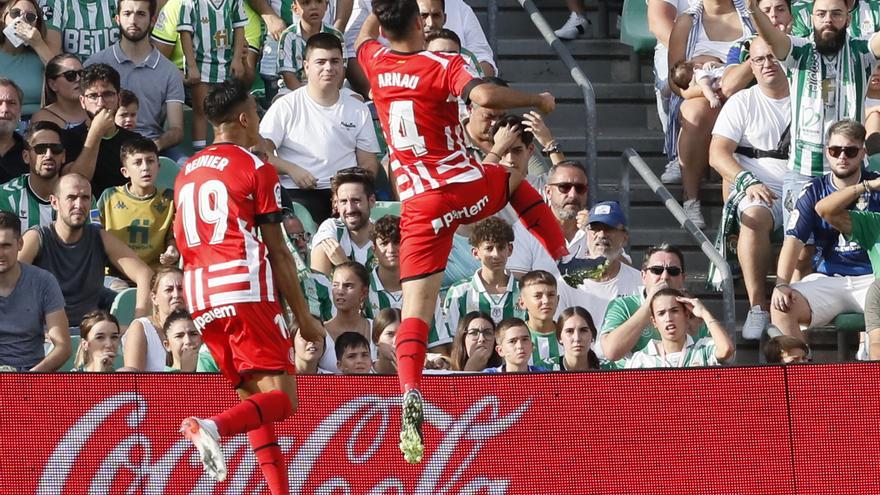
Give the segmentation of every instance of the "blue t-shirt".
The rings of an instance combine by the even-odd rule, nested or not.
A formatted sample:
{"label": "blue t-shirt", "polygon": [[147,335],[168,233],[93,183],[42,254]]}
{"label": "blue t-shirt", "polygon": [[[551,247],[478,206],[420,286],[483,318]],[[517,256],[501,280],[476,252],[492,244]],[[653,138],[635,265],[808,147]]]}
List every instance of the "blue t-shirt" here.
{"label": "blue t-shirt", "polygon": [[[505,373],[505,365],[503,364],[498,367],[492,367],[484,369],[482,373]],[[545,372],[549,371],[545,368],[531,365],[528,365],[528,372]]]}
{"label": "blue t-shirt", "polygon": [[0,364],[13,366],[22,371],[27,371],[45,358],[44,339],[45,315],[64,309],[65,303],[60,287],[54,276],[47,271],[21,262],[21,274],[12,292],[6,297],[0,297]]}
{"label": "blue t-shirt", "polygon": [[[805,186],[799,194],[795,209],[791,215],[785,232],[786,236],[794,236],[806,244],[813,238],[816,248],[816,254],[813,261],[815,271],[829,275],[838,275],[857,276],[873,273],[867,252],[858,244],[849,240],[819,216],[814,209],[818,201],[838,190],[831,181],[832,173],[828,174],[815,178]],[[863,193],[856,202],[849,206],[847,210],[880,212],[880,192],[875,191],[869,194]],[[880,177],[876,172],[862,171],[862,180],[869,180]]]}

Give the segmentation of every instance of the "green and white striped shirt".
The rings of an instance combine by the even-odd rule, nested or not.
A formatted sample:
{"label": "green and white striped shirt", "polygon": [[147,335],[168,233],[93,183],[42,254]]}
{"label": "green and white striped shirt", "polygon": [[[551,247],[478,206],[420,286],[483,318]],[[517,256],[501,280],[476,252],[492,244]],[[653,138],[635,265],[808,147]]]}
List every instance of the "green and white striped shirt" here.
{"label": "green and white striped shirt", "polygon": [[30,187],[28,178],[30,174],[25,174],[1,185],[0,188],[0,210],[6,211],[17,214],[21,221],[23,231],[33,227],[46,226],[53,222],[53,210],[49,202],[38,197]]}
{"label": "green and white striped shirt", "polygon": [[526,314],[518,305],[519,293],[519,285],[513,276],[507,273],[509,278],[505,293],[499,294],[489,294],[479,274],[481,270],[478,269],[472,277],[461,280],[449,287],[443,306],[444,319],[451,335],[455,333],[460,319],[472,311],[480,311],[490,315],[492,319],[496,324],[504,319],[514,317],[525,318]]}
{"label": "green and white striped shirt", "polygon": [[311,314],[320,318],[325,322],[331,319],[336,313],[336,309],[332,302],[331,287],[331,281],[323,274],[313,270],[308,278],[301,279],[300,284]]}
{"label": "green and white striped shirt", "polygon": [[62,52],[76,55],[83,62],[92,55],[105,49],[116,43],[119,39],[119,31],[115,21],[117,1],[113,0],[45,0],[45,7],[47,28],[60,32],[61,36],[61,48]]}
{"label": "green and white striped shirt", "polygon": [[[306,45],[307,41],[301,34],[301,28],[298,21],[284,30],[280,38],[277,56],[277,67],[278,73],[285,72],[293,72],[301,83],[306,84],[306,75],[304,71],[304,64]],[[331,26],[323,24],[320,32],[333,34],[337,37],[344,43],[343,34],[339,31]],[[343,53],[343,59],[349,58],[349,54]]]}
{"label": "green and white striped shirt", "polygon": [[326,239],[333,238],[338,242],[342,250],[350,260],[359,262],[366,267],[368,271],[373,269],[376,265],[375,258],[373,252],[373,242],[367,241],[363,246],[359,246],[352,241],[348,230],[343,221],[336,218],[329,218],[321,223],[312,239],[311,244],[312,249]]}
{"label": "green and white striped shirt", "polygon": [[529,328],[531,339],[533,346],[533,352],[529,364],[538,365],[542,365],[545,361],[562,356],[565,353],[563,347],[557,338],[555,332],[545,333],[541,333]]}
{"label": "green and white striped shirt", "polygon": [[201,74],[201,81],[205,83],[219,83],[225,81],[231,74],[229,70],[233,57],[234,29],[244,28],[248,23],[243,0],[189,0],[181,3],[181,11],[177,30],[192,33],[194,55]]}
{"label": "green and white striped shirt", "polygon": [[812,39],[790,36],[792,50],[781,64],[787,69],[791,92],[791,144],[789,168],[795,172],[809,176],[821,176],[830,170],[824,158],[824,137],[829,127],[836,121],[847,118],[862,122],[864,113],[864,102],[870,77],[877,60],[871,51],[868,38],[853,38],[847,35],[844,45],[838,54],[832,59],[819,54]]}
{"label": "green and white striped shirt", "polygon": [[662,351],[661,340],[652,340],[643,350],[636,352],[626,363],[626,369],[643,368],[677,368],[719,365],[715,353],[715,343],[710,337],[704,337],[695,342],[689,334],[681,352],[668,354]]}
{"label": "green and white striped shirt", "polygon": [[[402,291],[392,291],[386,290],[380,279],[377,268],[370,273],[370,285],[367,303],[364,307],[364,316],[369,319],[374,320],[376,316],[382,309],[389,308],[402,309]],[[455,331],[449,332],[445,324],[439,297],[438,295],[435,306],[434,318],[429,330],[428,341],[428,349],[433,347],[451,342]]]}

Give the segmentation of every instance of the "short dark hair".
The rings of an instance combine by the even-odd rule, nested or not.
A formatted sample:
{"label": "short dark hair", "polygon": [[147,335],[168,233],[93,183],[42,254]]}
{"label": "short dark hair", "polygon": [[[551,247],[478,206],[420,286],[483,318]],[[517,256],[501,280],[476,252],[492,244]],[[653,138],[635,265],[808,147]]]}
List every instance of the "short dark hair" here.
{"label": "short dark hair", "polygon": [[692,80],[695,66],[694,63],[687,60],[680,60],[674,64],[669,70],[669,78],[680,90],[687,90]]}
{"label": "short dark hair", "polygon": [[645,252],[642,267],[643,271],[647,269],[651,256],[658,252],[663,252],[675,255],[679,259],[681,271],[685,272],[685,261],[683,253],[679,247],[665,243],[661,243],[661,244],[649,247]]}
{"label": "short dark hair", "polygon": [[89,88],[97,82],[105,82],[113,86],[117,93],[121,90],[120,74],[114,68],[106,64],[100,63],[85,67],[82,71],[80,82],[80,88],[81,94],[85,95]]}
{"label": "short dark hair", "polygon": [[13,234],[16,239],[20,238],[21,234],[21,220],[16,214],[6,211],[0,211],[0,230],[9,229],[7,230],[12,230]]}
{"label": "short dark hair", "polygon": [[378,239],[389,240],[393,243],[399,244],[401,239],[400,228],[400,217],[395,215],[386,214],[380,218],[374,223],[374,227],[370,235],[370,240],[374,242]]}
{"label": "short dark hair", "polygon": [[[465,371],[465,367],[469,358],[466,347],[465,342],[468,327],[473,320],[480,319],[487,321],[492,327],[494,340],[495,323],[490,315],[484,312],[477,311],[473,311],[468,313],[459,320],[453,339],[451,354],[450,358],[452,369],[456,371]],[[504,363],[501,358],[496,352],[492,352],[486,363],[486,367],[497,367]]]}
{"label": "short dark hair", "polygon": [[120,160],[124,166],[126,158],[136,153],[154,153],[158,158],[159,151],[157,146],[154,141],[138,135],[127,140],[123,143],[120,149]]}
{"label": "short dark hair", "polygon": [[157,7],[157,0],[118,0],[117,7],[117,12],[121,12],[122,3],[126,1],[144,1],[148,2],[149,6],[149,13],[151,18],[156,15]]}
{"label": "short dark hair", "polygon": [[55,133],[59,136],[59,141],[63,144],[62,138],[64,131],[56,123],[49,121],[37,121],[30,124],[25,135],[25,144],[30,147],[30,142],[36,133],[43,131],[50,131]]}
{"label": "short dark hair", "polygon": [[242,81],[236,78],[233,78],[217,84],[211,85],[204,102],[205,114],[208,119],[214,126],[237,119],[241,111],[240,107],[246,103],[251,96],[249,90]]}
{"label": "short dark hair", "polygon": [[342,42],[336,35],[329,33],[318,33],[307,39],[305,50],[305,58],[308,59],[309,55],[313,49],[337,50],[341,53],[343,53],[343,47]]}
{"label": "short dark hair", "polygon": [[331,189],[334,199],[339,187],[344,184],[351,183],[356,183],[362,185],[367,196],[375,196],[375,186],[373,178],[365,169],[358,167],[351,167],[338,171],[331,179]]}
{"label": "short dark hair", "polygon": [[64,72],[68,70],[60,65],[65,60],[74,60],[79,61],[79,59],[76,55],[68,53],[61,53],[53,57],[47,62],[44,75],[44,89],[45,105],[48,105],[57,101],[57,94],[49,86],[47,82],[48,80],[57,78]]}
{"label": "short dark hair", "polygon": [[373,0],[372,7],[382,29],[389,39],[396,40],[404,37],[413,22],[421,14],[416,0]]}
{"label": "short dark hair", "polygon": [[488,242],[498,244],[507,245],[514,242],[514,231],[511,225],[501,218],[495,217],[489,217],[475,223],[470,234],[469,239],[470,245],[476,248],[483,242]]}
{"label": "short dark hair", "polygon": [[504,319],[496,325],[495,330],[495,335],[496,345],[501,345],[504,335],[507,330],[511,328],[520,326],[528,328],[528,326],[524,320],[520,318],[514,317]]}
{"label": "short dark hair", "polygon": [[557,287],[557,280],[552,274],[544,270],[533,270],[523,275],[520,279],[519,286],[521,290],[527,286],[540,284],[554,286],[552,287]]}
{"label": "short dark hair", "polygon": [[[139,105],[139,100],[136,94],[124,88],[119,95],[119,106],[127,106],[131,104]],[[140,0],[120,0],[123,1],[142,1]]]}
{"label": "short dark hair", "polygon": [[507,114],[495,121],[491,128],[490,133],[493,137],[497,133],[499,129],[505,126],[512,126],[515,130],[519,130],[520,134],[520,139],[524,145],[528,146],[532,144],[534,140],[534,136],[531,131],[526,130],[522,123],[522,118],[518,115]]}
{"label": "short dark hair", "polygon": [[162,333],[165,338],[167,338],[167,334],[171,327],[173,323],[177,321],[184,320],[192,321],[192,316],[187,310],[183,309],[176,309],[171,312],[167,317],[162,327]]}
{"label": "short dark hair", "polygon": [[369,273],[365,267],[360,263],[356,261],[346,261],[334,267],[333,274],[340,270],[345,269],[351,270],[355,275],[363,284],[366,288],[370,286]]}
{"label": "short dark hair", "polygon": [[782,363],[782,352],[788,353],[795,349],[799,349],[803,350],[805,354],[809,354],[809,349],[806,343],[795,337],[788,335],[779,335],[772,338],[766,343],[764,351],[767,363]]}
{"label": "short dark hair", "polygon": [[426,36],[426,44],[430,44],[431,42],[437,39],[444,39],[452,41],[458,45],[460,50],[462,47],[462,43],[460,37],[453,31],[444,27],[439,30],[433,31]]}
{"label": "short dark hair", "polygon": [[832,124],[827,131],[826,142],[830,140],[833,135],[840,135],[850,139],[864,144],[866,136],[866,129],[861,123],[851,119],[842,119]]}
{"label": "short dark hair", "polygon": [[349,331],[343,333],[335,340],[334,347],[337,360],[341,360],[345,352],[350,349],[362,348],[370,349],[370,344],[366,337],[356,332]]}

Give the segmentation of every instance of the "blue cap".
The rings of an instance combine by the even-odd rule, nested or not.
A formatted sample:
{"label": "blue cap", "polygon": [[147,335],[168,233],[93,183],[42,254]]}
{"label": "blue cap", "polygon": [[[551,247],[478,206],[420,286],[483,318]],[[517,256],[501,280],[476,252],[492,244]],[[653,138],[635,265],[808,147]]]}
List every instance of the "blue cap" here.
{"label": "blue cap", "polygon": [[589,223],[602,223],[615,228],[625,228],[627,224],[626,218],[619,203],[615,201],[606,201],[595,204],[589,211]]}

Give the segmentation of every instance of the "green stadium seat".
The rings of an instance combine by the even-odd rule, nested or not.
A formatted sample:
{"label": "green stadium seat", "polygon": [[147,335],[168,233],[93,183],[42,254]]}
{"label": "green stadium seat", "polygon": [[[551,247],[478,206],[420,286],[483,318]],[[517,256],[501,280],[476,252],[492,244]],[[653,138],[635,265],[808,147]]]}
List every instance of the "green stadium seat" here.
{"label": "green stadium seat", "polygon": [[159,190],[166,189],[174,189],[175,180],[177,175],[180,170],[180,166],[173,160],[167,157],[161,156],[163,157],[159,157],[159,164],[160,164],[158,176],[156,181],[156,185]]}
{"label": "green stadium seat", "polygon": [[314,221],[310,213],[306,207],[295,201],[292,201],[294,213],[302,223],[305,231],[313,235],[316,233],[318,227]]}
{"label": "green stadium seat", "polygon": [[401,203],[398,201],[376,201],[375,205],[371,210],[371,218],[374,222],[385,215],[393,215],[400,216],[401,208]]}
{"label": "green stadium seat", "polygon": [[647,4],[646,0],[625,0],[620,21],[620,41],[624,44],[631,46],[636,53],[647,53],[652,52],[656,44],[656,37],[648,30],[647,13]]}
{"label": "green stadium seat", "polygon": [[849,359],[849,349],[850,335],[859,333],[865,331],[865,324],[864,315],[860,313],[842,313],[833,320],[833,324],[837,332],[837,349],[839,361],[845,361]]}
{"label": "green stadium seat", "polygon": [[136,307],[136,288],[128,288],[118,293],[111,306],[110,313],[116,317],[119,322],[121,328],[125,328],[133,321]]}
{"label": "green stadium seat", "polygon": [[[56,371],[61,372],[68,372],[73,368],[75,360],[80,344],[81,337],[78,335],[71,335],[71,349],[72,351],[70,356],[64,364]],[[50,343],[47,346],[46,353],[48,354],[53,347]]]}
{"label": "green stadium seat", "polygon": [[880,153],[876,153],[878,154],[868,155],[868,162],[867,169],[876,172],[880,172]]}

